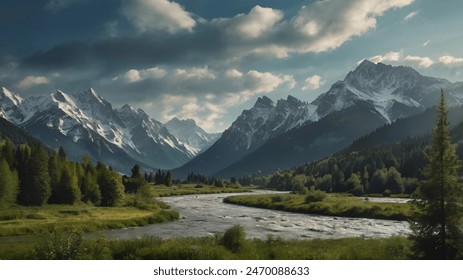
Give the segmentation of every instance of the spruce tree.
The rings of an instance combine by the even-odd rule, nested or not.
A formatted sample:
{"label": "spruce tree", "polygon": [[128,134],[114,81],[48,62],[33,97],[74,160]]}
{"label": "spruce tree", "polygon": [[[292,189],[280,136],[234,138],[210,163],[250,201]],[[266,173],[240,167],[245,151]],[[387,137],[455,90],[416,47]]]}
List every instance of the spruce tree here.
{"label": "spruce tree", "polygon": [[11,170],[6,160],[1,158],[0,163],[0,205],[7,205],[16,203],[16,198],[18,191],[18,175],[16,170]]}
{"label": "spruce tree", "polygon": [[30,159],[26,173],[20,176],[21,181],[20,198],[21,204],[32,206],[38,206],[46,204],[51,194],[50,179],[48,167],[48,157],[42,146],[38,145],[31,148]]}
{"label": "spruce tree", "polygon": [[411,227],[413,231],[411,238],[414,242],[413,248],[416,258],[427,259],[455,259],[463,257],[462,245],[463,241],[462,236],[463,202],[463,190],[458,179],[458,172],[460,168],[460,163],[457,158],[455,152],[455,146],[451,144],[451,139],[449,135],[449,123],[447,117],[448,110],[445,101],[444,92],[441,90],[440,102],[437,109],[437,120],[433,130],[432,141],[432,146],[428,156],[428,162],[423,172],[427,179],[420,186],[418,192],[418,198],[414,203],[415,207],[414,216],[411,222]]}

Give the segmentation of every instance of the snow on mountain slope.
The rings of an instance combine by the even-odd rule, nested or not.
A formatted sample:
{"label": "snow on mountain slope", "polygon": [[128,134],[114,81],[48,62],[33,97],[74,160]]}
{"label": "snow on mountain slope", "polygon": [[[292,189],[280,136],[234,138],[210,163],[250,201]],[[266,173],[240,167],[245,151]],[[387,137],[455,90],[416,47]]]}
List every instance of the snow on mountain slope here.
{"label": "snow on mountain slope", "polygon": [[[447,89],[454,89],[456,86],[452,84],[447,80],[423,76],[410,67],[400,66],[395,67],[381,63],[375,64],[365,59],[356,69],[348,74],[343,81],[338,81],[331,87],[329,91],[319,96],[312,104],[317,106],[317,113],[322,117],[351,106],[359,101],[365,101],[373,105],[377,111],[381,114],[388,124],[395,120],[422,111],[426,108],[435,105],[437,100],[440,88]],[[450,105],[456,105],[461,104],[461,98],[451,95],[448,101]],[[410,113],[406,113],[407,109],[408,107]]]}
{"label": "snow on mountain slope", "polygon": [[250,109],[244,111],[211,147],[180,168],[174,170],[174,174],[180,178],[185,177],[190,172],[195,172],[203,174],[212,174],[222,169],[252,152],[258,148],[267,141],[292,129],[294,129],[308,122],[312,122],[318,120],[318,116],[316,112],[316,107],[307,103],[290,96],[285,100],[278,100],[276,104],[266,96],[258,98],[254,106]]}
{"label": "snow on mountain slope", "polygon": [[[66,143],[76,149],[74,144],[85,143],[88,148],[89,143],[93,143],[97,146],[95,154],[126,154],[137,161],[145,162],[147,166],[166,169],[182,165],[195,155],[191,152],[170,133],[163,124],[150,118],[145,112],[126,106],[118,110],[114,110],[111,104],[98,95],[93,89],[73,94],[68,94],[59,90],[47,96],[35,97],[24,99],[12,93],[3,87],[0,93],[0,115],[16,125],[23,127],[27,131],[33,131],[36,136],[52,147],[59,146],[58,140]],[[80,153],[74,153],[80,157],[89,152],[87,148],[82,148]],[[96,155],[96,160],[105,160]]]}
{"label": "snow on mountain slope", "polygon": [[7,89],[1,86],[0,91],[0,116],[6,119],[15,124],[19,123],[24,119],[24,115],[20,108],[21,104],[25,101],[22,97],[11,92]]}
{"label": "snow on mountain slope", "polygon": [[198,126],[197,126],[195,121],[191,119],[183,120],[179,120],[178,118],[174,118],[164,124],[171,133],[181,142],[182,142],[189,151],[195,155],[196,155],[205,150],[215,143],[216,140],[220,137],[221,133],[208,133]]}

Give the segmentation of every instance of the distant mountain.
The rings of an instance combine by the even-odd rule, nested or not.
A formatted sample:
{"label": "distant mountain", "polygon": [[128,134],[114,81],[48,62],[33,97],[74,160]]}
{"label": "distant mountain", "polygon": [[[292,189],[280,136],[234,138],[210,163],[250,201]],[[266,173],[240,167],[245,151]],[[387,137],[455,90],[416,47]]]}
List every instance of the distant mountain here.
{"label": "distant mountain", "polygon": [[190,172],[195,172],[209,175],[213,174],[234,163],[255,150],[270,139],[308,122],[316,121],[318,117],[315,113],[316,107],[290,96],[285,100],[278,100],[276,104],[266,96],[258,99],[252,108],[244,111],[228,129],[224,132],[219,140],[207,150],[180,168],[175,170],[173,174],[178,177],[185,177]]}
{"label": "distant mountain", "polygon": [[165,124],[170,133],[176,137],[192,154],[196,155],[207,149],[214,144],[221,135],[220,133],[208,133],[198,126],[197,126],[195,121],[191,119],[181,120],[177,118],[173,118]]}
{"label": "distant mountain", "polygon": [[[283,102],[287,110],[277,110],[272,101],[265,97],[259,99],[251,110],[245,111],[210,149],[179,169],[181,175],[190,171],[221,177],[240,176],[257,172],[268,174],[280,169],[285,169],[295,165],[319,159],[329,154],[334,153],[346,147],[354,140],[386,124],[424,112],[427,108],[436,105],[441,87],[448,93],[447,102],[451,107],[463,104],[463,83],[452,83],[444,79],[423,76],[410,67],[400,66],[395,67],[381,63],[375,64],[365,59],[355,70],[348,73],[344,80],[334,83],[328,91],[309,104],[290,98]],[[282,119],[269,117],[276,114],[287,116]],[[281,114],[284,111],[288,114]]]}
{"label": "distant mountain", "polygon": [[384,119],[380,113],[374,111],[374,107],[370,104],[364,101],[360,101],[355,104],[340,111],[334,112],[328,115],[320,120],[289,131],[276,137],[271,139],[254,151],[238,161],[214,174],[213,176],[224,178],[235,176],[251,175],[257,172],[264,174],[269,174],[281,169],[286,169],[296,165],[319,159],[329,154],[335,153],[340,149],[349,145],[352,141],[365,134],[384,124]]}
{"label": "distant mountain", "polygon": [[136,110],[127,105],[117,110],[113,109],[112,105],[101,97],[92,89],[77,94],[68,94],[58,90],[50,95],[25,99],[3,88],[0,94],[0,113],[5,118],[41,140],[47,145],[55,149],[63,146],[72,160],[80,160],[83,155],[89,155],[95,160],[101,160],[118,170],[127,172],[133,164],[137,163],[147,168],[158,168],[169,169],[183,164],[193,157],[194,153],[190,151],[171,134],[163,124],[152,119],[140,109]]}
{"label": "distant mountain", "polygon": [[352,105],[359,101],[365,101],[373,105],[376,111],[382,115],[386,123],[390,123],[399,118],[403,118],[423,111],[428,107],[434,106],[438,102],[439,93],[441,88],[445,89],[450,94],[447,101],[450,106],[461,105],[463,98],[463,83],[457,83],[453,84],[444,79],[423,76],[410,67],[402,66],[395,67],[381,63],[375,64],[365,59],[356,69],[348,74],[343,81],[338,81],[331,87],[329,91],[319,96],[312,104],[317,105],[317,113],[321,118],[335,111],[339,111]]}

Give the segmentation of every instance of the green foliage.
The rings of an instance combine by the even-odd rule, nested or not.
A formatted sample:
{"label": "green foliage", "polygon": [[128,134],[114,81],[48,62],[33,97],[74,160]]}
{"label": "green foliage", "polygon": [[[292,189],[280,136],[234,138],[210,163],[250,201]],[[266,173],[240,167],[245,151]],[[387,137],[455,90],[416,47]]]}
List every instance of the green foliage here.
{"label": "green foliage", "polygon": [[362,183],[359,176],[355,173],[352,173],[351,177],[347,180],[347,190],[354,195],[355,195],[359,196],[364,194],[364,191]]}
{"label": "green foliage", "polygon": [[230,228],[226,230],[222,238],[221,244],[225,247],[233,252],[237,252],[238,251],[244,247],[246,243],[246,236],[244,228],[240,225],[235,225]]}
{"label": "green foliage", "polygon": [[326,197],[326,193],[322,191],[316,190],[312,191],[310,191],[305,197],[305,203],[309,203],[323,201]]}
{"label": "green foliage", "polygon": [[30,159],[28,163],[25,167],[26,174],[23,174],[20,187],[20,203],[24,205],[32,205],[37,206],[44,205],[48,200],[51,194],[50,179],[48,167],[48,157],[41,145],[32,147],[30,154]]}
{"label": "green foliage", "polygon": [[1,159],[0,162],[0,206],[12,204],[16,203],[16,199],[18,191],[18,175],[16,170],[11,171],[9,165],[5,159]]}
{"label": "green foliage", "polygon": [[[76,259],[102,260],[107,259],[132,260],[231,260],[235,259],[240,260],[299,260],[303,259],[324,260],[403,260],[409,257],[411,242],[404,237],[395,237],[376,239],[350,238],[336,239],[298,240],[286,240],[280,237],[269,236],[266,240],[255,239],[246,241],[246,250],[231,251],[221,245],[222,233],[211,237],[162,239],[158,237],[146,237],[128,240],[107,240],[103,238],[83,240],[81,244],[81,250],[77,250]],[[23,242],[11,241],[0,241],[0,259],[27,259],[38,258],[36,254],[32,256],[30,252],[38,247],[36,239],[29,239]],[[39,243],[46,243],[42,239]],[[48,237],[43,235],[43,239]]]}
{"label": "green foliage", "polygon": [[45,260],[78,260],[82,258],[84,251],[82,246],[83,239],[82,232],[78,230],[74,229],[66,229],[62,230],[58,229],[54,229],[51,231],[46,233],[40,243],[36,247],[33,252],[34,259]]}
{"label": "green foliage", "polygon": [[433,132],[433,137],[431,150],[428,155],[427,165],[423,172],[427,179],[419,186],[418,198],[415,202],[416,209],[411,224],[413,232],[411,238],[414,242],[413,248],[416,257],[426,259],[463,259],[463,189],[458,177],[458,172],[461,166],[455,153],[455,146],[451,144],[449,132],[449,123],[446,116],[448,112],[443,91],[441,91],[441,96],[439,105],[437,111],[437,120]]}
{"label": "green foliage", "polygon": [[116,173],[107,168],[102,162],[98,162],[96,167],[97,173],[97,182],[99,186],[101,193],[101,201],[100,206],[115,206],[120,203],[124,196],[124,188],[121,177]]}
{"label": "green foliage", "polygon": [[92,203],[95,205],[100,205],[101,201],[101,193],[100,188],[97,182],[97,172],[91,161],[89,157],[84,157],[82,166],[83,172],[79,177],[79,184],[82,196],[82,201],[88,203]]}
{"label": "green foliage", "polygon": [[292,193],[301,194],[305,194],[308,192],[308,188],[306,187],[307,181],[307,180],[306,176],[302,175],[297,175],[291,178],[292,192]]}
{"label": "green foliage", "polygon": [[410,218],[410,210],[411,206],[407,203],[375,203],[344,195],[326,194],[324,198],[324,193],[319,191],[314,191],[314,199],[310,195],[311,191],[308,199],[305,195],[289,194],[283,194],[277,195],[273,194],[257,195],[243,195],[226,197],[223,201],[228,203],[261,208],[308,214],[314,214],[330,216],[354,217],[363,218],[385,219],[400,220],[406,220]]}

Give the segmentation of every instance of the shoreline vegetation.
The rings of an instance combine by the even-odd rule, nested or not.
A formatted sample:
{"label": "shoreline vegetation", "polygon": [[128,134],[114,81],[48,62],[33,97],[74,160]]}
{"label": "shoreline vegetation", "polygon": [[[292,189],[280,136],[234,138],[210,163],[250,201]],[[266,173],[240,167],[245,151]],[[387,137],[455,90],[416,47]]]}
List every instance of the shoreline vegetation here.
{"label": "shoreline vegetation", "polygon": [[83,259],[96,260],[108,259],[121,260],[154,260],[158,259],[167,260],[254,260],[288,260],[303,259],[326,260],[402,260],[410,258],[412,242],[405,237],[394,236],[387,238],[372,239],[356,238],[328,239],[300,240],[289,240],[270,235],[265,240],[255,239],[247,239],[244,229],[240,225],[235,225],[222,233],[207,237],[189,237],[170,239],[164,239],[157,237],[146,237],[128,240],[109,240],[105,238],[93,239],[84,239],[79,231],[72,229],[68,229],[49,232],[40,237],[9,241],[0,240],[0,259],[10,259],[17,260],[26,259],[30,260],[65,259],[79,260]]}
{"label": "shoreline vegetation", "polygon": [[0,237],[35,235],[40,234],[50,229],[63,229],[71,226],[79,228],[84,232],[94,232],[102,230],[144,226],[144,225],[171,221],[179,219],[179,212],[168,209],[171,207],[155,198],[159,197],[201,194],[250,192],[250,188],[236,187],[218,187],[195,184],[186,184],[174,186],[154,185],[147,184],[136,194],[126,194],[120,205],[112,207],[100,207],[83,203],[71,205],[63,204],[48,204],[41,206],[26,206],[12,205],[0,208]]}
{"label": "shoreline vegetation", "polygon": [[405,221],[411,218],[411,205],[408,203],[380,203],[367,201],[367,198],[361,199],[343,194],[329,194],[319,191],[309,191],[308,194],[274,194],[252,195],[243,195],[226,197],[223,201],[226,203],[235,204],[244,206],[298,213],[357,218],[385,219]]}

